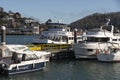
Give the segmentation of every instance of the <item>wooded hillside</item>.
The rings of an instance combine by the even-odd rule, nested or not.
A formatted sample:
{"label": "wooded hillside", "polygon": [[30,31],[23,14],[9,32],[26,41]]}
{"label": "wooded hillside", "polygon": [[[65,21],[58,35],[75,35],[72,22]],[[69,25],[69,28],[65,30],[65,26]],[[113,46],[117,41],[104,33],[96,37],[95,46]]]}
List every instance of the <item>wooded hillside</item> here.
{"label": "wooded hillside", "polygon": [[85,29],[98,28],[102,25],[106,23],[107,22],[106,18],[109,18],[111,20],[110,23],[111,24],[115,26],[115,28],[116,28],[120,29],[120,12],[114,12],[110,13],[103,13],[105,14],[97,13],[93,14],[85,17],[70,24],[69,26],[72,28]]}

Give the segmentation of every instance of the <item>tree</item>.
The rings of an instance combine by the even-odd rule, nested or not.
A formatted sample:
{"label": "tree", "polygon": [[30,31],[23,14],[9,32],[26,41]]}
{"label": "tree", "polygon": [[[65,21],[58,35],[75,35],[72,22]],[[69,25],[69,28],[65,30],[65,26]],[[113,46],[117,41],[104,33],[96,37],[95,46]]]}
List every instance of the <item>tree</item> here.
{"label": "tree", "polygon": [[52,20],[50,19],[49,18],[46,22],[46,24],[51,23],[52,23]]}

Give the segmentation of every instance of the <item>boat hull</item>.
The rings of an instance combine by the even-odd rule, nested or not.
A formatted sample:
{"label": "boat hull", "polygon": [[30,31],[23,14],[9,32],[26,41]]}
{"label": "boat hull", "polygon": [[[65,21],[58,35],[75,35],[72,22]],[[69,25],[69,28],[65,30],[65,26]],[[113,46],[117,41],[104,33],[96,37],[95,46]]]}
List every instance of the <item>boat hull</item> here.
{"label": "boat hull", "polygon": [[[96,54],[98,54],[100,50],[106,49],[104,48],[108,45],[104,43],[103,44],[95,43],[78,43],[80,44],[75,44],[73,48],[74,48],[75,58],[77,59],[81,58],[90,59],[97,59]],[[95,51],[98,50],[97,52]]]}
{"label": "boat hull", "polygon": [[120,53],[110,53],[108,54],[98,54],[97,57],[98,60],[104,62],[120,62]]}
{"label": "boat hull", "polygon": [[[11,68],[6,68],[3,70],[2,68],[1,71],[2,73],[0,74],[7,76],[18,74],[30,72],[41,70],[45,67],[45,62],[39,62],[41,63],[30,64],[18,66],[17,67],[17,63],[16,66],[15,66]],[[12,66],[14,65],[10,65],[10,67]]]}

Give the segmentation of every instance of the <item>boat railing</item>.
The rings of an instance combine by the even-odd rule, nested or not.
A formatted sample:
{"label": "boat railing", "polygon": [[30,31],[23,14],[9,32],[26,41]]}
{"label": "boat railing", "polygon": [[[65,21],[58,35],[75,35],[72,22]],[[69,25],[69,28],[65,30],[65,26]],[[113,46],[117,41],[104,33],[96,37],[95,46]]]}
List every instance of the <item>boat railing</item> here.
{"label": "boat railing", "polygon": [[[66,49],[69,47],[71,47],[71,44],[39,44],[37,45],[31,45],[33,46],[28,45],[29,49],[31,50],[49,50],[49,49],[53,50]],[[36,48],[37,48],[38,49],[36,49]]]}
{"label": "boat railing", "polygon": [[114,36],[120,36],[120,33],[114,33]]}

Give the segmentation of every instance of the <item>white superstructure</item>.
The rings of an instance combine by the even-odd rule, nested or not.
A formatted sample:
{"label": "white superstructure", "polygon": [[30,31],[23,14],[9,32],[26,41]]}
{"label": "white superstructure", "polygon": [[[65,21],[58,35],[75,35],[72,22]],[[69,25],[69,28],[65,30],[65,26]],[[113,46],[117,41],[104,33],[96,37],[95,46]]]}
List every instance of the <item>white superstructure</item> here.
{"label": "white superstructure", "polygon": [[[55,44],[70,44],[74,43],[74,32],[70,31],[70,27],[66,27],[68,26],[66,24],[58,23],[49,23],[48,26],[49,24],[48,28],[49,26],[48,30],[43,31],[40,36],[39,38],[35,39],[33,39],[33,43],[36,44],[52,44],[50,43]],[[82,38],[79,34],[79,36],[77,36],[77,40],[80,41],[82,40]]]}

